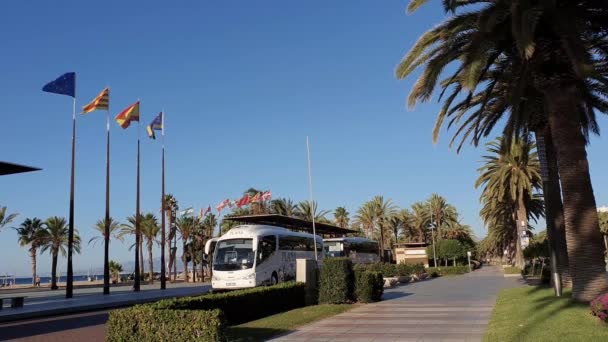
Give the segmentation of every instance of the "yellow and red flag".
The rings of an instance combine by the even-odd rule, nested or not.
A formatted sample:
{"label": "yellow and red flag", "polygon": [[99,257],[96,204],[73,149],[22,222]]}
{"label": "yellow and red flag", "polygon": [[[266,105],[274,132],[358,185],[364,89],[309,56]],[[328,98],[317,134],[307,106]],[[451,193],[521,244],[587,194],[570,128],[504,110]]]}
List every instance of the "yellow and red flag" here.
{"label": "yellow and red flag", "polygon": [[251,204],[252,203],[255,203],[260,202],[262,194],[261,193],[257,193],[254,197],[250,199]]}
{"label": "yellow and red flag", "polygon": [[140,112],[139,107],[140,103],[138,100],[137,102],[128,107],[120,113],[115,117],[116,122],[124,129],[128,128],[132,120],[133,121],[139,121]]}
{"label": "yellow and red flag", "polygon": [[108,110],[109,108],[109,89],[107,86],[93,101],[83,107],[82,115],[83,114],[89,113],[96,110],[104,110],[102,109]]}

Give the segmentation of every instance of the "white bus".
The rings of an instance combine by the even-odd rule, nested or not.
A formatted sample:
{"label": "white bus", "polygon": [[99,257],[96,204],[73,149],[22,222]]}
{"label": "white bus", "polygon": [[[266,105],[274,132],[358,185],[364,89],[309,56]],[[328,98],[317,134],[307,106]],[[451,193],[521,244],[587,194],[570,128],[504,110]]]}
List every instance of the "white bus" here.
{"label": "white bus", "polygon": [[283,281],[294,280],[296,275],[296,259],[314,259],[315,240],[319,260],[323,258],[323,241],[321,237],[306,233],[293,232],[288,229],[265,225],[242,225],[231,229],[217,240],[213,254],[213,264],[212,289],[234,289],[276,284]]}
{"label": "white bus", "polygon": [[377,241],[358,237],[345,237],[341,238],[334,238],[324,239],[324,253],[326,257],[347,257],[351,259],[353,263],[374,263],[380,261],[379,250],[379,245]]}

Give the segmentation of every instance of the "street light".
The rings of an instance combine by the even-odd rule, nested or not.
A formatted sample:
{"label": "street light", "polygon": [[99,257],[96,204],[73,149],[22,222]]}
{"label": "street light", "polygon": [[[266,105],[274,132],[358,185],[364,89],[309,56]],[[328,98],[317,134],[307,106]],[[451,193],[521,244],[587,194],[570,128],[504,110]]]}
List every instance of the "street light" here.
{"label": "street light", "polygon": [[431,204],[429,201],[430,222],[431,229],[432,233],[432,239],[433,253],[434,263],[434,267],[438,267],[437,262],[436,252],[435,243],[434,231],[433,218],[433,214]]}

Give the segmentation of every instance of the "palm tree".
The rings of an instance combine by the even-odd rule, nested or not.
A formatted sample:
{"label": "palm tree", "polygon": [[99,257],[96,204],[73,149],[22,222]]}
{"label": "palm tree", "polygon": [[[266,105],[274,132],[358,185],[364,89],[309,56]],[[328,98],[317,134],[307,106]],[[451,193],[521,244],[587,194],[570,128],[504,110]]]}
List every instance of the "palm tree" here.
{"label": "palm tree", "polygon": [[0,207],[0,230],[4,227],[12,222],[18,215],[19,214],[15,213],[7,214],[7,208],[7,206]]}
{"label": "palm tree", "polygon": [[32,219],[28,218],[16,229],[18,235],[18,239],[20,246],[30,246],[29,250],[30,254],[32,271],[32,285],[36,285],[37,274],[36,270],[37,266],[36,258],[37,254],[37,249],[42,245],[42,232],[44,229],[44,225],[40,219],[36,218]]}
{"label": "palm tree", "polygon": [[318,210],[317,203],[316,201],[313,201],[311,206],[310,201],[302,201],[297,204],[295,215],[297,217],[305,220],[312,221],[314,215],[314,222],[325,223],[330,222],[325,216],[331,212],[328,210]]}
{"label": "palm tree", "polygon": [[[168,279],[171,280],[171,272],[173,268],[175,262],[176,250],[172,248],[171,243],[176,235],[176,230],[175,223],[177,212],[179,209],[178,202],[175,197],[171,194],[165,194],[165,213],[169,229],[169,233],[166,240],[167,246],[166,248],[169,252],[169,256]],[[177,274],[173,274],[174,280]]]}
{"label": "palm tree", "polygon": [[[93,228],[100,234],[93,237],[88,241],[89,246],[92,242],[94,247],[98,241],[105,242],[105,218],[97,221]],[[110,217],[109,232],[110,230],[110,237],[114,237],[120,240],[122,239],[117,236],[121,227],[119,222]]]}
{"label": "palm tree", "polygon": [[291,217],[296,216],[297,207],[291,199],[285,198],[279,198],[270,201],[270,212],[274,214],[282,215]]}
{"label": "palm tree", "polygon": [[[117,238],[122,240],[125,236],[130,235],[136,236],[136,221],[135,214],[127,218],[127,223],[120,225],[120,229],[117,234]],[[145,274],[144,262],[143,257],[143,240],[140,235],[139,243],[137,246],[137,238],[135,241],[129,248],[130,252],[135,246],[137,252],[139,255],[139,262],[140,276]],[[144,217],[141,213],[140,215],[140,234],[142,234],[141,229]]]}
{"label": "palm tree", "polygon": [[604,244],[605,246],[605,253],[608,253],[608,212],[604,211],[598,211],[598,219],[600,227],[601,232],[602,232]]}
{"label": "palm tree", "polygon": [[[69,230],[65,218],[54,216],[47,219],[44,224],[45,228],[41,234],[41,253],[48,251],[51,253],[52,259],[52,266],[51,289],[54,290],[58,289],[56,276],[57,272],[57,264],[59,252],[62,256],[66,256],[66,249],[68,246],[68,238]],[[80,253],[80,246],[81,240],[77,231],[74,231],[73,242],[73,251],[76,253]]]}
{"label": "palm tree", "polygon": [[111,260],[108,265],[110,272],[112,276],[113,280],[114,283],[118,283],[118,282],[120,278],[120,274],[123,270],[122,266],[120,263]]}
{"label": "palm tree", "polygon": [[430,226],[430,215],[429,206],[422,202],[417,202],[412,205],[412,224],[414,229],[417,233],[419,242],[424,242],[428,241],[427,235],[428,229]]}
{"label": "palm tree", "polygon": [[347,228],[349,223],[349,214],[346,208],[344,207],[337,207],[334,213],[334,217],[336,225],[339,227],[343,228]]}
{"label": "palm tree", "polygon": [[183,250],[182,254],[182,258],[184,269],[184,279],[187,284],[189,279],[188,274],[188,260],[187,258],[188,254],[188,250],[187,245],[189,242],[191,237],[195,232],[197,228],[198,222],[194,217],[187,216],[183,216],[178,218],[176,224],[179,232],[181,236]]}
{"label": "palm tree", "polygon": [[441,196],[437,194],[432,194],[430,198],[427,201],[427,205],[431,213],[432,224],[433,224],[436,230],[436,234],[441,237],[442,235],[442,231],[445,227],[445,226],[453,224],[457,222],[457,211],[455,207],[447,203],[447,200]]}
{"label": "palm tree", "polygon": [[[448,102],[453,101],[462,89],[461,83],[470,91],[469,100],[481,81],[489,92],[497,82],[483,80],[503,63],[519,66],[512,84],[520,89],[531,80],[534,87],[542,96],[557,158],[561,183],[569,259],[573,282],[573,298],[580,300],[590,300],[608,287],[608,278],[605,273],[596,209],[585,148],[586,141],[580,123],[581,117],[593,110],[581,105],[579,86],[580,82],[591,82],[595,85],[606,83],[604,63],[594,63],[606,60],[606,21],[602,14],[608,10],[606,2],[556,0],[550,1],[464,0],[466,1],[443,1],[445,11],[453,13],[444,23],[423,35],[406,56],[396,71],[399,78],[404,78],[419,66],[426,66],[410,95],[410,105],[429,99],[445,66],[455,61],[457,71],[452,78],[460,78],[455,90],[448,98]],[[481,108],[476,113],[494,111],[502,105],[485,99],[477,99]],[[410,3],[411,12],[427,1],[415,0]],[[474,3],[475,9],[462,13],[462,7]],[[484,120],[477,114],[464,122]],[[505,122],[513,122],[519,118],[512,116]],[[450,108],[448,103],[442,107],[442,112]],[[465,133],[469,136],[476,128]],[[441,83],[442,87],[451,81]]]}
{"label": "palm tree", "polygon": [[376,213],[370,201],[364,203],[357,211],[355,215],[355,225],[363,227],[366,237],[371,237],[374,230],[375,222],[375,217]]}
{"label": "palm tree", "polygon": [[535,150],[535,144],[531,142],[525,137],[512,139],[510,146],[505,146],[500,139],[489,143],[487,151],[492,155],[484,156],[485,164],[479,169],[480,175],[476,182],[475,187],[483,186],[482,199],[498,199],[510,204],[512,209],[512,213],[515,223],[514,231],[516,235],[516,245],[515,266],[523,269],[524,263],[523,251],[521,243],[521,235],[527,230],[529,213],[525,203],[527,198],[532,198],[533,191],[540,189],[540,168],[537,154]]}
{"label": "palm tree", "polygon": [[161,228],[158,223],[158,220],[153,213],[147,213],[142,217],[141,224],[141,235],[145,238],[148,254],[149,280],[152,284],[154,280],[153,261],[153,247],[154,243],[159,243],[157,237],[159,233]]}
{"label": "palm tree", "polygon": [[386,245],[385,236],[385,231],[389,218],[394,214],[396,209],[392,203],[390,199],[384,201],[384,197],[378,195],[373,198],[371,202],[375,215],[376,220],[380,233],[380,238],[381,260],[384,260],[384,250]]}

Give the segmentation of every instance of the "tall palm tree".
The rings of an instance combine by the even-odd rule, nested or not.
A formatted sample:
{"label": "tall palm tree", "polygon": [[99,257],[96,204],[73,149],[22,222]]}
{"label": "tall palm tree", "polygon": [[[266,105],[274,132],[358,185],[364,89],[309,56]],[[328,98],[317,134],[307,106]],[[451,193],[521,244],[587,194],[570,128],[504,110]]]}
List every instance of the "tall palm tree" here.
{"label": "tall palm tree", "polygon": [[482,199],[498,199],[510,204],[512,209],[512,213],[515,223],[514,231],[517,237],[516,246],[515,265],[523,269],[524,264],[523,251],[521,240],[522,234],[527,230],[529,213],[526,203],[526,198],[532,198],[533,191],[540,189],[540,167],[537,153],[535,149],[535,144],[530,142],[526,136],[514,138],[509,146],[504,146],[501,139],[489,143],[487,151],[492,154],[484,156],[485,164],[479,169],[480,175],[475,184],[476,188],[483,185]]}
{"label": "tall palm tree", "polygon": [[[101,242],[105,241],[105,218],[98,220],[93,228],[100,234],[93,237],[88,241],[89,246],[92,242],[94,247],[98,241],[102,241]],[[118,238],[119,240],[123,239],[117,236],[121,227],[119,222],[110,217],[110,223],[109,225],[110,237]]]}
{"label": "tall palm tree", "polygon": [[44,229],[44,225],[40,219],[36,218],[32,219],[28,218],[23,222],[21,223],[19,227],[14,229],[17,231],[18,239],[20,246],[29,246],[30,257],[31,259],[32,281],[32,285],[36,285],[37,273],[37,263],[36,258],[38,249],[41,245],[43,236],[42,232]]}
{"label": "tall palm tree", "polygon": [[7,214],[7,208],[7,206],[0,207],[0,230],[4,227],[11,223],[18,215],[19,214],[15,213]]}
{"label": "tall palm tree", "polygon": [[365,234],[368,238],[372,236],[374,230],[375,224],[376,213],[371,202],[369,201],[362,204],[357,211],[354,218],[355,220],[355,225],[363,227]]}
{"label": "tall palm tree", "polygon": [[297,207],[291,199],[285,198],[279,198],[270,201],[270,213],[277,214],[291,217],[296,216]]}
{"label": "tall palm tree", "polygon": [[[389,218],[394,215],[396,209],[391,200],[384,200],[383,196],[378,195],[374,197],[371,201],[380,235],[380,239],[381,259],[384,260],[384,251],[386,244],[385,236],[385,232]],[[390,233],[388,236],[390,237]]]}
{"label": "tall palm tree", "polygon": [[[41,234],[41,253],[49,251],[52,257],[51,284],[51,289],[54,290],[58,289],[57,282],[57,263],[59,254],[65,257],[67,249],[69,229],[65,218],[54,216],[47,219],[44,224],[45,228]],[[76,253],[80,253],[81,241],[77,231],[74,231],[73,244],[73,251]]]}
{"label": "tall palm tree", "polygon": [[[535,89],[541,93],[553,139],[561,182],[570,269],[573,282],[573,298],[580,300],[589,300],[608,288],[608,278],[605,273],[595,203],[585,148],[586,141],[580,123],[582,113],[589,115],[594,110],[581,104],[579,83],[591,82],[595,85],[606,84],[604,63],[594,63],[598,61],[605,61],[608,51],[605,47],[608,38],[603,33],[608,26],[603,14],[608,10],[608,3],[596,1],[572,1],[564,0],[548,1],[470,0],[466,1],[444,1],[444,10],[451,13],[446,22],[424,34],[413,47],[397,69],[397,77],[404,78],[421,65],[425,68],[410,94],[410,105],[429,99],[445,66],[455,61],[457,71],[452,78],[460,77],[470,94],[467,98],[471,99],[477,86],[492,90],[495,82],[482,80],[502,63],[519,66],[513,85],[520,87],[530,79]],[[484,99],[478,99],[481,109],[475,113],[497,110],[502,104]],[[409,10],[414,11],[427,1],[415,0],[410,3]],[[457,85],[455,90],[448,98],[448,102],[453,101],[463,88]],[[475,8],[464,13],[462,7],[475,3]],[[478,114],[465,121],[483,120]],[[506,122],[512,122],[519,118],[511,116]],[[442,113],[450,107],[448,103],[442,107]]]}
{"label": "tall palm tree", "polygon": [[430,215],[429,206],[422,202],[417,202],[412,205],[412,224],[414,228],[418,235],[418,242],[424,242],[428,241],[427,233],[430,226]]}
{"label": "tall palm tree", "polygon": [[315,222],[325,223],[330,222],[325,216],[331,212],[328,210],[318,210],[317,203],[316,201],[312,201],[312,206],[309,200],[305,201],[298,202],[296,210],[295,216],[305,220],[312,221],[313,217]]}
{"label": "tall palm tree", "polygon": [[191,236],[194,234],[197,228],[198,222],[194,217],[188,216],[183,216],[178,218],[176,224],[178,230],[181,236],[182,244],[182,258],[184,270],[184,279],[187,284],[189,279],[188,272],[188,258],[187,260],[188,252],[188,248],[187,246],[190,241]]}
{"label": "tall palm tree", "polygon": [[152,284],[154,280],[153,261],[153,247],[154,243],[159,243],[157,237],[159,233],[161,228],[158,223],[158,219],[156,217],[153,213],[147,213],[143,215],[141,222],[141,232],[146,241],[148,255],[149,280]]}
{"label": "tall palm tree", "polygon": [[[171,274],[175,261],[176,251],[171,244],[176,235],[176,229],[175,223],[177,212],[179,209],[178,202],[175,197],[171,194],[165,194],[165,213],[169,229],[169,232],[167,236],[166,245],[167,243],[166,250],[169,252],[168,279],[171,280]],[[176,279],[176,274],[173,274],[173,279]]]}
{"label": "tall palm tree", "polygon": [[[136,237],[136,221],[135,214],[127,218],[127,223],[121,224],[120,229],[117,234],[117,238],[122,240],[125,236],[130,235]],[[140,235],[139,243],[137,246],[137,239],[135,241],[129,248],[130,252],[134,247],[139,255],[139,263],[140,275],[146,274],[145,273],[143,254],[143,240]],[[141,228],[144,218],[145,217],[140,213],[140,228]],[[141,229],[140,230],[140,234],[142,234]]]}
{"label": "tall palm tree", "polygon": [[349,214],[346,208],[344,207],[337,207],[334,213],[334,219],[337,226],[343,228],[347,228],[349,223]]}
{"label": "tall palm tree", "polygon": [[442,236],[442,230],[449,225],[453,224],[457,222],[457,211],[455,207],[447,202],[447,200],[441,196],[437,194],[432,194],[430,198],[427,201],[427,205],[431,213],[432,224],[435,226],[436,232],[438,236]]}

